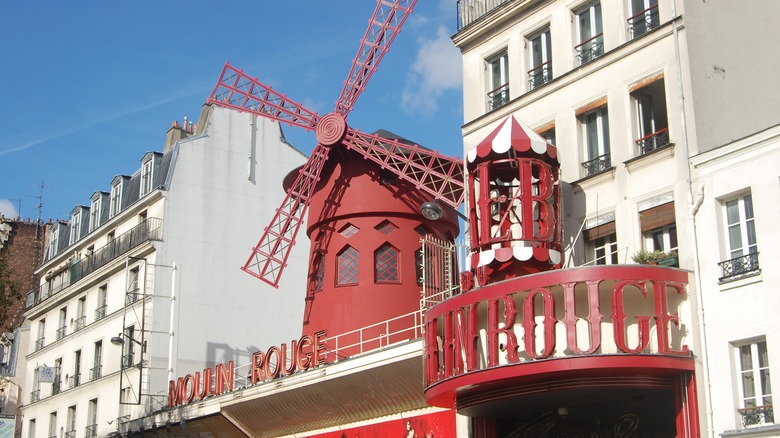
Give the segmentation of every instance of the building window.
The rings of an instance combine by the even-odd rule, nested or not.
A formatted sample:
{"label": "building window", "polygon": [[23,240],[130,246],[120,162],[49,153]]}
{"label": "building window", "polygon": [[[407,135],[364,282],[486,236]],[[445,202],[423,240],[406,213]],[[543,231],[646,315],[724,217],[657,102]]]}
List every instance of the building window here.
{"label": "building window", "polygon": [[550,30],[549,27],[533,35],[528,38],[529,48],[529,55],[531,68],[528,72],[529,87],[531,90],[547,83],[553,78],[552,66]]}
{"label": "building window", "polygon": [[618,264],[618,259],[615,221],[612,221],[595,227],[585,230],[585,238],[589,256],[593,264],[600,265],[607,265]]}
{"label": "building window", "polygon": [[98,288],[97,301],[97,306],[95,312],[95,321],[100,320],[106,316],[107,312],[107,306],[106,302],[107,296],[107,285],[103,285]]}
{"label": "building window", "polygon": [[132,304],[139,300],[141,295],[139,287],[139,268],[135,267],[128,271],[127,284],[126,300],[127,304]]}
{"label": "building window", "polygon": [[769,361],[766,341],[762,341],[738,346],[737,350],[739,371],[738,377],[740,402],[741,407],[738,411],[742,418],[743,426],[747,427],[774,423]]}
{"label": "building window", "polygon": [[556,144],[556,132],[554,127],[549,129],[545,131],[540,133],[539,135],[543,138],[549,143],[555,146]]}
{"label": "building window", "polygon": [[348,238],[349,238],[355,235],[359,230],[360,229],[353,225],[348,223],[348,224],[341,228],[339,232],[343,237]]}
{"label": "building window", "polygon": [[110,217],[114,217],[121,211],[122,193],[122,184],[121,180],[113,185],[111,190],[110,199]]}
{"label": "building window", "polygon": [[391,233],[392,232],[398,228],[394,224],[387,220],[385,220],[378,224],[375,228],[376,230],[386,235]]}
{"label": "building window", "polygon": [[152,171],[153,165],[152,167],[153,160],[150,159],[143,163],[142,168],[141,181],[140,196],[142,197],[151,192],[152,188],[152,177],[153,179]]}
{"label": "building window", "polygon": [[74,354],[74,366],[73,373],[70,378],[70,387],[74,388],[80,385],[81,381],[80,375],[81,369],[81,350],[77,350]]}
{"label": "building window", "polygon": [[486,61],[488,73],[487,84],[487,110],[491,111],[504,105],[509,102],[509,85],[508,58],[507,51],[502,53]]}
{"label": "building window", "polygon": [[80,209],[75,212],[71,215],[69,244],[72,244],[79,240],[81,232],[81,211]]}
{"label": "building window", "polygon": [[62,358],[55,359],[54,368],[54,378],[52,386],[52,395],[58,394],[62,389]]}
{"label": "building window", "polygon": [[596,109],[587,112],[579,116],[584,146],[585,162],[581,163],[585,170],[586,176],[593,175],[611,167],[609,131],[609,127],[607,106],[604,105]]}
{"label": "building window", "polygon": [[576,13],[577,17],[577,34],[579,38],[578,43],[575,47],[576,56],[580,65],[582,65],[599,57],[604,53],[601,10],[600,2],[596,2],[580,10]]}
{"label": "building window", "polygon": [[49,425],[49,435],[47,435],[51,438],[55,438],[59,436],[58,434],[57,425],[57,412],[56,411],[50,413]]}
{"label": "building window", "polygon": [[[674,202],[667,202],[662,204],[640,211],[639,215],[642,234],[644,242],[643,248],[647,251],[651,252],[660,251],[671,257],[675,258],[678,248],[674,206]],[[677,260],[672,258],[666,263],[661,263],[670,266],[678,266]]]}
{"label": "building window", "polygon": [[98,399],[96,398],[90,400],[88,406],[88,411],[87,420],[88,424],[85,429],[85,438],[93,438],[97,437],[97,419]]}
{"label": "building window", "polygon": [[49,245],[48,252],[49,258],[54,257],[57,253],[58,247],[59,225],[55,224],[52,228],[50,235]]}
{"label": "building window", "polygon": [[721,282],[739,278],[746,274],[759,273],[758,251],[752,201],[752,195],[749,193],[725,202],[725,220],[727,228],[728,254],[729,259],[720,263],[722,271]]}
{"label": "building window", "polygon": [[98,228],[100,224],[100,220],[102,203],[102,197],[99,195],[92,200],[90,210],[89,233]]}
{"label": "building window", "polygon": [[354,247],[348,246],[337,256],[337,273],[337,285],[341,286],[348,285],[358,285],[359,259],[359,252]]}
{"label": "building window", "polygon": [[86,323],[86,296],[82,296],[77,302],[77,316],[74,322],[74,331],[78,331],[85,327]]}
{"label": "building window", "polygon": [[90,372],[90,380],[94,380],[99,379],[102,375],[102,340],[95,342],[94,347],[93,366]]}
{"label": "building window", "polygon": [[76,438],[76,405],[68,407],[67,422],[66,427],[65,438]]}
{"label": "building window", "polygon": [[30,419],[28,423],[28,435],[27,433],[28,438],[35,438],[36,419]]}
{"label": "building window", "polygon": [[632,16],[627,19],[630,38],[636,38],[657,27],[660,25],[659,13],[657,0],[630,0],[631,10]]}
{"label": "building window", "polygon": [[67,307],[65,307],[60,309],[59,314],[59,327],[56,332],[55,340],[59,340],[65,337],[67,333]]}
{"label": "building window", "polygon": [[35,347],[35,351],[42,349],[45,345],[45,327],[46,323],[45,319],[40,319],[38,326],[38,337],[36,341]]}
{"label": "building window", "polygon": [[670,143],[666,105],[664,80],[660,79],[631,92],[631,96],[636,110],[636,141],[639,156],[651,152]]}
{"label": "building window", "polygon": [[375,269],[375,282],[380,283],[395,283],[399,282],[399,252],[388,243],[386,243],[374,252]]}
{"label": "building window", "polygon": [[122,368],[128,368],[134,366],[135,363],[134,358],[135,339],[134,336],[135,333],[134,326],[129,326],[124,329],[124,334],[122,348],[123,348],[121,366],[122,364]]}

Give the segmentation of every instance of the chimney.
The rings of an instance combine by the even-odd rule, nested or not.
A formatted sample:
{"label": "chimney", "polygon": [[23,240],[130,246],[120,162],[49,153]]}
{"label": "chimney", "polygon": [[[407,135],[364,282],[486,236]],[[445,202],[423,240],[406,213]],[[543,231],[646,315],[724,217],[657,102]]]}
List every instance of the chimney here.
{"label": "chimney", "polygon": [[177,121],[173,121],[170,128],[167,132],[164,147],[164,152],[168,150],[178,141],[186,138],[190,136],[194,133],[196,126],[185,116],[181,124]]}

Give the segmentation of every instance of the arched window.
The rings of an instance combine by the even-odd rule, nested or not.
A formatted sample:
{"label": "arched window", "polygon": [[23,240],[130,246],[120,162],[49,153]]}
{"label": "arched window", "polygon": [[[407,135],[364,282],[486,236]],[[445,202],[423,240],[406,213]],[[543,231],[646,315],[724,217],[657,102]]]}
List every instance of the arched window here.
{"label": "arched window", "polygon": [[337,256],[337,285],[341,286],[346,285],[356,285],[358,282],[359,252],[354,247],[348,246]]}
{"label": "arched window", "polygon": [[388,243],[386,243],[374,252],[375,271],[375,282],[380,283],[395,283],[399,282],[399,251],[393,247]]}

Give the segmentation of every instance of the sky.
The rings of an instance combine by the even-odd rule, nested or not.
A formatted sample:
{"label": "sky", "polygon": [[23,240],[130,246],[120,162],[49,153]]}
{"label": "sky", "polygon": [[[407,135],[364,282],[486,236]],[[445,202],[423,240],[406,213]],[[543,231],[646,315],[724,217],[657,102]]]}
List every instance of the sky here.
{"label": "sky", "polygon": [[[4,98],[0,108],[0,213],[7,217],[37,218],[40,199],[42,220],[68,219],[75,205],[89,205],[90,196],[97,190],[108,191],[114,175],[135,173],[145,152],[161,150],[171,121],[196,120],[226,61],[322,116],[333,110],[376,4],[373,0],[311,1],[304,2],[235,0],[174,2],[147,0],[127,2],[42,0],[4,3],[0,21],[0,77]],[[365,133],[385,129],[449,156],[462,156],[462,126],[461,57],[450,38],[456,27],[456,0],[420,0],[347,119],[350,126]],[[283,124],[283,131],[288,141],[308,155],[317,143],[312,133]]]}

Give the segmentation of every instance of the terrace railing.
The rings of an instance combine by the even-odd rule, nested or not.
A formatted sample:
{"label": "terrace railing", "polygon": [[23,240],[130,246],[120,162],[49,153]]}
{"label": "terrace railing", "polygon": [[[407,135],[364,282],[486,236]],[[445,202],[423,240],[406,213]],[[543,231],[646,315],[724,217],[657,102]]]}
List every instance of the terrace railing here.
{"label": "terrace railing", "polygon": [[640,154],[643,155],[657,149],[670,143],[668,129],[667,127],[647,135],[635,141],[639,148]]}
{"label": "terrace railing", "polygon": [[758,252],[754,252],[746,255],[730,259],[719,263],[722,273],[719,282],[726,282],[734,280],[751,273],[758,272],[759,266]]}
{"label": "terrace railing", "polygon": [[658,5],[657,4],[641,11],[627,19],[628,25],[628,30],[632,39],[636,38],[653,29],[657,28],[660,24]]}

